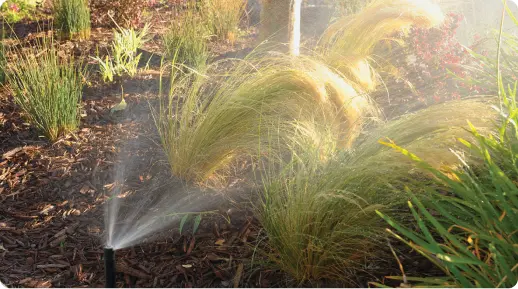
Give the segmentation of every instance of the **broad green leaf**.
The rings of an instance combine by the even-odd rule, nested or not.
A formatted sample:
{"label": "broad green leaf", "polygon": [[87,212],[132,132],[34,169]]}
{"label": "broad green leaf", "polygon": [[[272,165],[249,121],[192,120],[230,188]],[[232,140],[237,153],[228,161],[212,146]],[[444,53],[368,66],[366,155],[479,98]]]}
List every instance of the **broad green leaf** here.
{"label": "broad green leaf", "polygon": [[190,215],[189,214],[185,214],[182,218],[180,222],[179,229],[179,233],[182,234],[183,228]]}
{"label": "broad green leaf", "polygon": [[199,213],[194,220],[193,229],[193,234],[195,234],[200,224],[202,217],[201,213],[200,215]]}

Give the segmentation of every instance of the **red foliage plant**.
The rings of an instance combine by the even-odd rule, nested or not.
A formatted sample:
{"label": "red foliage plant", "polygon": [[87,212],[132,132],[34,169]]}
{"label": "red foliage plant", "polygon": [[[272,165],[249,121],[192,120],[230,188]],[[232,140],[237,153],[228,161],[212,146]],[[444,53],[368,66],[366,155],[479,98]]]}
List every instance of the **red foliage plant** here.
{"label": "red foliage plant", "polygon": [[440,27],[430,29],[414,28],[404,37],[406,45],[391,61],[397,71],[398,78],[405,80],[412,85],[402,85],[400,81],[388,80],[389,89],[396,89],[398,94],[402,93],[427,104],[453,99],[457,99],[466,94],[481,94],[483,89],[463,80],[469,77],[469,71],[464,67],[474,60],[468,51],[455,37],[459,24],[463,20],[463,16],[455,13],[448,13],[444,23]]}

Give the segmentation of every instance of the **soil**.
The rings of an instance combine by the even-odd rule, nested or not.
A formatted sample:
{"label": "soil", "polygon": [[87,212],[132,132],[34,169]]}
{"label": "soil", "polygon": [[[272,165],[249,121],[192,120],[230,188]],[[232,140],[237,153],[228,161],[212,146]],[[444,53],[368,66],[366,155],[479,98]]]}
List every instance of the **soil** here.
{"label": "soil", "polygon": [[[104,243],[104,205],[113,190],[118,189],[133,194],[146,194],[150,189],[179,184],[170,175],[166,159],[160,147],[149,109],[149,103],[154,101],[158,92],[159,61],[151,61],[150,66],[136,77],[120,79],[112,84],[103,84],[93,70],[91,83],[84,89],[81,125],[77,132],[68,135],[51,144],[26,123],[16,106],[7,86],[0,89],[0,281],[9,287],[104,287],[103,247]],[[265,237],[258,222],[253,216],[246,198],[224,198],[225,192],[210,191],[213,197],[222,200],[213,209],[216,213],[203,218],[199,229],[193,234],[192,230],[179,231],[178,225],[163,230],[154,239],[135,246],[117,251],[117,287],[275,287],[298,286],[288,276],[268,265],[260,251],[265,249]],[[63,40],[59,44],[65,52],[83,56],[95,54],[97,47],[106,48],[110,40],[111,29],[98,28],[92,30],[92,37],[89,41],[75,42]],[[216,43],[211,46],[215,59],[245,55],[253,46],[255,29],[247,29],[248,34],[233,45],[226,43]],[[365,287],[368,281],[382,281],[384,275],[399,275],[398,263],[377,261],[366,264],[366,272],[377,272],[361,274],[352,283]],[[152,11],[154,33],[163,30],[173,14],[169,7],[160,6]],[[35,37],[39,27],[47,27],[33,22],[16,24],[15,34],[20,38]],[[156,36],[142,51],[145,65],[150,56],[161,52],[160,39]],[[122,92],[128,105],[124,112],[111,113],[110,108],[119,103]],[[347,285],[322,281],[301,286],[323,286],[340,287]],[[402,260],[417,268],[415,259],[401,256]],[[228,192],[231,196],[239,196],[243,188],[238,187]],[[120,170],[124,171],[122,182],[115,181]]]}

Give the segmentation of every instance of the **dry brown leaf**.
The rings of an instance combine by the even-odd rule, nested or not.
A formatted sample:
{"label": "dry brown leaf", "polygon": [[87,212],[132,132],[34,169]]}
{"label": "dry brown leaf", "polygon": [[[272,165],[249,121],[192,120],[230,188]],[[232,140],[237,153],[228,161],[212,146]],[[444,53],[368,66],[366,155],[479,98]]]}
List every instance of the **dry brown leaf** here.
{"label": "dry brown leaf", "polygon": [[221,238],[220,238],[216,240],[215,245],[222,246],[226,241],[225,239]]}

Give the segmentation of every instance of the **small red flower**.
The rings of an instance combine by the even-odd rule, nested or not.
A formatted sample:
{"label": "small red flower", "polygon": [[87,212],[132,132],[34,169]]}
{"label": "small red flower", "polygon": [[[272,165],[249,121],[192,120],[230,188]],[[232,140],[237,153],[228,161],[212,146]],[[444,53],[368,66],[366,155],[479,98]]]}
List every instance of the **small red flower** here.
{"label": "small red flower", "polygon": [[14,12],[19,12],[20,10],[20,8],[14,3],[12,3],[9,5],[9,9]]}

